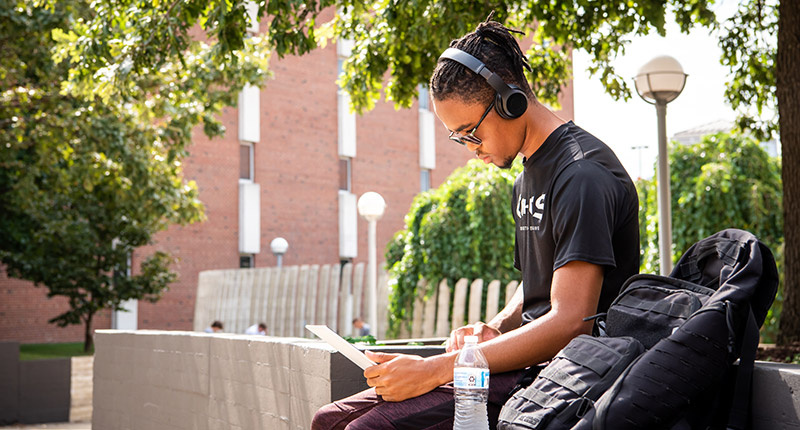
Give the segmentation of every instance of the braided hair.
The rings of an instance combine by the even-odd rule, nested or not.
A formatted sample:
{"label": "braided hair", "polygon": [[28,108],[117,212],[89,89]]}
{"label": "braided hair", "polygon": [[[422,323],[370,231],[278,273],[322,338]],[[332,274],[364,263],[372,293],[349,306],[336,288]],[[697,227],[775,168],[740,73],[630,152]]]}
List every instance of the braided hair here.
{"label": "braided hair", "polygon": [[[486,20],[478,25],[476,30],[450,43],[450,47],[465,51],[484,63],[489,69],[501,77],[506,83],[516,85],[531,98],[533,94],[523,72],[523,68],[532,70],[512,33],[524,34],[519,31],[510,29],[492,19],[493,11]],[[470,103],[489,104],[495,95],[495,91],[485,79],[454,60],[443,59],[438,62],[430,81],[430,93],[435,100],[444,100],[454,98]]]}

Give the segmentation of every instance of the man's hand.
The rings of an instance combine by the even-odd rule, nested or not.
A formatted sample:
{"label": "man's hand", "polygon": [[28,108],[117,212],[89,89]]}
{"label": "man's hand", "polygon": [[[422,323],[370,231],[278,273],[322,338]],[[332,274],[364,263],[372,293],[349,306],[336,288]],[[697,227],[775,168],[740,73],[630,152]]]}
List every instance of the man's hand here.
{"label": "man's hand", "polygon": [[[398,402],[424,394],[447,382],[452,379],[452,357],[449,358],[449,369],[447,365],[448,357],[444,355],[433,356],[427,359],[414,355],[381,353],[365,350],[366,355],[377,364],[364,370],[368,385],[375,388],[376,394],[380,395],[385,401]],[[444,374],[449,374],[449,380]]]}
{"label": "man's hand", "polygon": [[477,323],[461,327],[451,332],[450,336],[446,342],[446,351],[448,352],[460,350],[464,344],[464,337],[471,335],[477,336],[479,343],[490,340],[499,336],[502,334],[499,330],[482,322],[477,322]]}

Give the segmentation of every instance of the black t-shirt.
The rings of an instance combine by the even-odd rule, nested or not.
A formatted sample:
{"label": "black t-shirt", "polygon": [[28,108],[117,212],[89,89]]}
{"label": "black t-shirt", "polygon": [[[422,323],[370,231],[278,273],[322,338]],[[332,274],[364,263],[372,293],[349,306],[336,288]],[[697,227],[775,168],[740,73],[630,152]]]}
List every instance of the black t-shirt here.
{"label": "black t-shirt", "polygon": [[550,293],[553,271],[571,261],[578,260],[604,266],[604,279],[597,312],[604,312],[616,296],[625,280],[639,271],[639,258],[638,197],[634,184],[612,150],[599,140],[570,121],[556,129],[530,158],[524,161],[524,170],[516,179],[513,190],[512,210],[516,225],[515,256],[515,267],[522,271],[524,296],[523,323],[528,322],[550,311]]}

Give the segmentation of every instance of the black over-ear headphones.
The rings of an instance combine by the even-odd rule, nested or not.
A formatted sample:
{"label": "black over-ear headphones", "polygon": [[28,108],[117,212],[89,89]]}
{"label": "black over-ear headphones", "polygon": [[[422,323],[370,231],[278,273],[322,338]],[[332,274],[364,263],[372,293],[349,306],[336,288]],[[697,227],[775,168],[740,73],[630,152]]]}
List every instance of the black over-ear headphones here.
{"label": "black over-ear headphones", "polygon": [[439,60],[444,58],[456,61],[486,79],[486,80],[496,92],[495,110],[502,118],[509,119],[514,119],[519,117],[526,112],[528,102],[526,94],[516,86],[508,84],[496,74],[489,70],[485,64],[467,52],[454,48],[448,48],[440,55]]}

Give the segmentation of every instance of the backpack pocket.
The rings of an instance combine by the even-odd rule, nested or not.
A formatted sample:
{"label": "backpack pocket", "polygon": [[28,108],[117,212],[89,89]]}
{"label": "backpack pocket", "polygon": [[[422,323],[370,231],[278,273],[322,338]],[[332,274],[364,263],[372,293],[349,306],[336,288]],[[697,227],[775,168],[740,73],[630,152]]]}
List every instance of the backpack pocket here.
{"label": "backpack pocket", "polygon": [[619,375],[644,349],[636,339],[629,337],[607,338],[596,338],[582,334],[571,341],[538,375],[531,385],[516,392],[504,405],[499,416],[497,428],[501,430],[523,429],[536,430],[570,429],[592,406],[594,401],[611,386]]}
{"label": "backpack pocket", "polygon": [[672,335],[664,339],[642,355],[611,388],[597,402],[592,426],[593,430],[605,430],[669,429],[684,416],[693,403],[701,403],[699,397],[707,390],[716,386],[727,371],[732,361],[730,352],[731,334],[727,313],[727,303],[714,302],[695,314]]}
{"label": "backpack pocket", "polygon": [[654,275],[643,274],[631,277],[626,283],[622,292],[609,307],[605,320],[605,331],[608,336],[631,336],[640,341],[645,348],[649,349],[661,339],[669,336],[708,301],[714,290],[689,282],[678,279]]}

